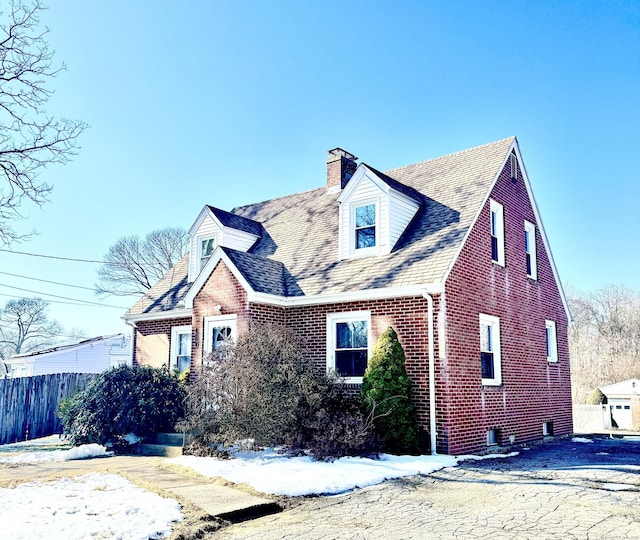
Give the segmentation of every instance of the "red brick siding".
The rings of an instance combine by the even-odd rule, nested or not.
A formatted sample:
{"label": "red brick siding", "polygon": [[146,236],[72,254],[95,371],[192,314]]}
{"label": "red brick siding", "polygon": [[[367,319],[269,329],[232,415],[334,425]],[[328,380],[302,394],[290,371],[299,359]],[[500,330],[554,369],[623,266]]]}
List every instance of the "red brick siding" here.
{"label": "red brick siding", "polygon": [[177,319],[170,319],[147,321],[141,321],[137,323],[134,335],[134,365],[160,367],[164,365],[168,365],[170,352],[170,346],[171,328],[174,326],[186,325],[191,324],[191,319],[187,318],[181,318]]}
{"label": "red brick siding", "polygon": [[[503,205],[505,226],[505,268],[491,262],[489,200],[485,205],[462,250],[446,283],[446,353],[439,370],[437,403],[445,405],[442,414],[441,450],[452,454],[478,451],[486,448],[486,431],[500,428],[504,444],[512,434],[519,443],[542,438],[542,422],[552,421],[555,436],[572,432],[572,416],[567,328],[568,322],[561,298],[521,174],[512,182],[508,163],[491,193],[491,198]],[[482,386],[481,381],[479,350],[479,313],[500,317],[502,385],[498,387]],[[536,241],[538,280],[533,280],[526,277],[524,238],[524,219],[536,225]],[[546,319],[556,321],[559,362],[547,363],[545,324]]]}
{"label": "red brick siding", "polygon": [[[248,329],[249,317],[249,306],[247,300],[247,293],[224,262],[219,262],[207,280],[194,299],[193,304],[192,330],[194,335],[198,333],[198,340],[192,339],[192,348],[191,371],[192,376],[197,374],[202,364],[202,356],[204,337],[204,317],[237,314],[237,328],[239,335]],[[218,304],[222,308],[221,312],[214,309]]]}
{"label": "red brick siding", "polygon": [[[305,355],[322,371],[326,370],[327,339],[326,332],[326,315],[332,313],[359,311],[371,311],[372,336],[374,344],[385,329],[390,326],[394,328],[405,351],[407,372],[413,384],[412,388],[414,404],[416,408],[422,439],[428,442],[429,414],[427,302],[422,296],[386,300],[364,301],[288,308],[286,312],[286,325],[302,338],[305,345]],[[434,336],[436,355],[438,349],[436,332]],[[436,297],[434,309],[437,315],[438,301]]]}

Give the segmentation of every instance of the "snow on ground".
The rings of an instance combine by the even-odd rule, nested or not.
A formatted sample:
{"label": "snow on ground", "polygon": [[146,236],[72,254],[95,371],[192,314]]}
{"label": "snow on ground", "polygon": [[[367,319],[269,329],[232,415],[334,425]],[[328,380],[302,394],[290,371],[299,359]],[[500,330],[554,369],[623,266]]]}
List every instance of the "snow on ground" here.
{"label": "snow on ground", "polygon": [[118,538],[135,539],[162,538],[170,535],[172,522],[179,521],[183,518],[178,502],[141,489],[118,475],[93,473],[71,479],[65,478],[57,481],[24,483],[12,488],[0,488],[0,522],[2,526],[1,538],[21,539],[46,538],[63,538],[70,540],[92,538]]}
{"label": "snow on ground", "polygon": [[319,462],[308,456],[288,457],[272,449],[257,452],[235,454],[233,458],[224,460],[213,458],[189,456],[182,456],[166,460],[172,463],[190,468],[206,476],[218,476],[235,483],[246,483],[263,493],[294,496],[299,496],[315,494],[326,495],[342,493],[360,487],[376,484],[391,479],[420,474],[428,474],[443,468],[455,466],[458,462],[467,459],[482,459],[515,456],[517,452],[505,455],[479,456],[463,456],[457,457],[445,455],[425,456],[398,456],[383,454],[379,460],[365,458],[347,457],[330,462]]}
{"label": "snow on ground", "polygon": [[591,439],[586,438],[582,437],[574,437],[570,440],[573,442],[580,443],[593,443],[593,440]]}
{"label": "snow on ground", "polygon": [[[107,452],[105,447],[97,444],[86,444],[66,450],[32,451],[19,453],[0,458],[0,463],[36,463],[65,461],[90,458],[93,457],[104,457],[111,456],[113,452]],[[4,445],[3,448],[11,447],[15,447],[15,450],[20,450],[20,445],[24,445],[24,443],[17,443],[13,445]],[[29,441],[32,445],[34,441]]]}

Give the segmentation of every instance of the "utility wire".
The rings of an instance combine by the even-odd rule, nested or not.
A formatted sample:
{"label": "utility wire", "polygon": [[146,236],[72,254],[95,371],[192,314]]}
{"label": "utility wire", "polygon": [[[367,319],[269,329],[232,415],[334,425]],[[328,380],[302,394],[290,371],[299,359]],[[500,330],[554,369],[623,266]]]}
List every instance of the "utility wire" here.
{"label": "utility wire", "polygon": [[31,280],[52,284],[58,285],[80,289],[87,290],[95,292],[95,288],[75,285],[59,282],[42,279],[31,277],[0,271],[0,274],[15,277]]}
{"label": "utility wire", "polygon": [[17,251],[0,248],[0,252],[31,256],[45,258],[78,262],[101,264],[106,262],[102,260],[94,260],[75,258],[64,257],[48,255]]}
{"label": "utility wire", "polygon": [[41,295],[48,296],[65,300],[69,300],[86,304],[115,308],[122,309],[127,309],[126,307],[110,305],[73,298],[62,296],[50,294],[18,287],[8,285],[4,284],[0,284],[2,286],[12,289],[19,290],[32,293]]}
{"label": "utility wire", "polygon": [[[51,304],[59,304],[75,306],[82,307],[107,307],[111,308],[111,306],[106,306],[102,304],[98,305],[88,305],[83,303],[75,302],[71,302],[56,300],[51,300],[47,299],[47,302]],[[10,298],[21,299],[25,296],[7,294],[3,293],[0,293],[0,297],[5,297]],[[120,309],[122,308],[117,308]]]}

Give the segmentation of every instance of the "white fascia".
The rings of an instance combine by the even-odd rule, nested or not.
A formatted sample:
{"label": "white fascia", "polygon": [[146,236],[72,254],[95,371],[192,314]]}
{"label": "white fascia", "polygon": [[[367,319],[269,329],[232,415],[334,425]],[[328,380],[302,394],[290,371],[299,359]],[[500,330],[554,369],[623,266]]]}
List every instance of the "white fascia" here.
{"label": "white fascia", "polygon": [[220,246],[216,246],[213,253],[202,270],[200,272],[187,293],[184,298],[185,308],[191,310],[193,306],[193,301],[196,296],[204,285],[216,266],[220,261],[224,262],[243,288],[249,294],[254,292],[252,288],[233,263],[224,252]]}
{"label": "white fascia", "polygon": [[189,238],[193,236],[193,235],[198,229],[205,218],[205,217],[209,216],[222,231],[222,225],[207,205],[205,205],[192,225],[188,231]]}
{"label": "white fascia", "polygon": [[368,300],[376,300],[394,298],[418,296],[422,296],[425,291],[430,294],[440,294],[444,292],[444,285],[440,282],[427,284],[351,291],[337,293],[294,297],[283,297],[264,293],[250,292],[248,295],[248,301],[261,304],[274,305],[282,307],[316,305],[350,302]]}
{"label": "white fascia", "polygon": [[355,172],[337,199],[340,204],[349,199],[359,183],[365,178],[369,180],[381,191],[387,195],[390,188],[388,184],[379,179],[374,173],[363,164],[361,162],[358,166]]}
{"label": "white fascia", "polygon": [[146,313],[130,316],[124,315],[121,317],[126,323],[135,327],[135,323],[142,321],[147,321],[168,319],[181,318],[187,318],[192,317],[192,309],[180,308],[159,312]]}

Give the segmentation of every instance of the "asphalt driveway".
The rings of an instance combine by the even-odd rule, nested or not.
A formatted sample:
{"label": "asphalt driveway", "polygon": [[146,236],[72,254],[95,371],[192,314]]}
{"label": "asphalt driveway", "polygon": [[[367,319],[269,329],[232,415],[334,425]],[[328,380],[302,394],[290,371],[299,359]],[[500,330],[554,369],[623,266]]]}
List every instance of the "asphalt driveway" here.
{"label": "asphalt driveway", "polygon": [[445,469],[425,477],[412,477],[365,488],[342,496],[309,498],[303,504],[281,513],[230,526],[213,534],[209,538],[284,539],[430,539],[445,538],[538,539],[640,539],[640,438],[630,439],[595,438],[591,443],[573,442],[568,439],[549,442],[521,450],[520,456],[504,459],[466,462],[455,468]]}

